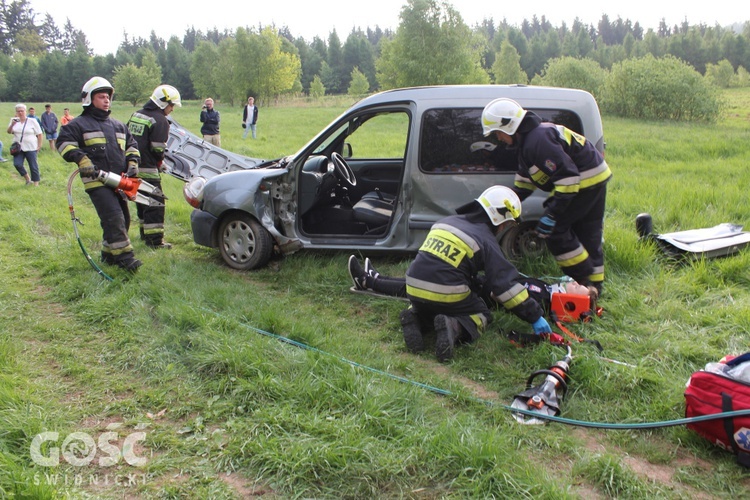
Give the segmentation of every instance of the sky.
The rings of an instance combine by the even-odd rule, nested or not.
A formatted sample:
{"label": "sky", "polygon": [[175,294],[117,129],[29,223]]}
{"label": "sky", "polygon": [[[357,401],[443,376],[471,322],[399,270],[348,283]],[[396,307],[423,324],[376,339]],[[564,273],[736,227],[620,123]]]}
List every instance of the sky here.
{"label": "sky", "polygon": [[[95,54],[100,55],[115,53],[126,32],[130,38],[149,38],[152,31],[165,41],[175,34],[180,40],[190,27],[203,32],[216,28],[221,31],[244,27],[287,26],[295,37],[302,37],[309,42],[316,36],[325,40],[334,29],[343,43],[352,29],[379,28],[396,30],[400,21],[399,13],[408,0],[377,0],[366,2],[355,0],[285,0],[269,1],[217,0],[206,2],[137,0],[115,1],[104,5],[81,0],[28,0],[40,24],[48,12],[58,26],[62,30],[68,18],[75,28],[85,33]],[[670,27],[687,20],[690,25],[700,24],[725,26],[750,20],[750,3],[746,0],[715,0],[711,1],[689,0],[617,0],[579,0],[571,2],[556,0],[537,0],[526,2],[506,2],[487,0],[455,0],[447,2],[460,13],[467,25],[471,26],[491,17],[497,24],[505,19],[509,24],[519,26],[524,19],[545,16],[552,25],[559,26],[564,22],[570,27],[576,18],[587,24],[596,24],[605,13],[612,22],[619,17],[641,25],[646,32],[649,28],[656,29],[663,18]]]}

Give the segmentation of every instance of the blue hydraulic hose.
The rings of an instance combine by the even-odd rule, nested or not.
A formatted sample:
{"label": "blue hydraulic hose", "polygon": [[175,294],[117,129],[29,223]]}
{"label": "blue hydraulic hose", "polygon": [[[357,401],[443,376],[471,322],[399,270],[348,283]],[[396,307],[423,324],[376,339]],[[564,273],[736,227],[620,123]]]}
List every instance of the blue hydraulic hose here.
{"label": "blue hydraulic hose", "polygon": [[[471,401],[478,402],[493,408],[498,408],[540,419],[581,427],[615,430],[630,430],[663,428],[707,421],[746,416],[750,416],[750,409],[739,410],[706,415],[654,422],[630,423],[612,423],[584,421],[543,414],[530,410],[524,410],[481,398],[469,397]],[[359,368],[408,384],[418,387],[443,396],[457,396],[453,392],[416,381],[371,367],[361,364],[283,336],[271,333],[242,322],[237,322],[244,328],[299,348],[318,353],[335,359],[346,364]],[[209,309],[201,308],[202,310],[219,317],[217,313]]]}
{"label": "blue hydraulic hose", "polygon": [[113,278],[106,274],[94,261],[84,246],[79,234],[77,225],[80,221],[75,214],[72,195],[72,185],[73,181],[80,171],[77,169],[69,176],[67,188],[67,195],[71,219],[73,224],[74,232],[76,238],[84,256],[91,266],[103,277],[108,281],[113,282]]}

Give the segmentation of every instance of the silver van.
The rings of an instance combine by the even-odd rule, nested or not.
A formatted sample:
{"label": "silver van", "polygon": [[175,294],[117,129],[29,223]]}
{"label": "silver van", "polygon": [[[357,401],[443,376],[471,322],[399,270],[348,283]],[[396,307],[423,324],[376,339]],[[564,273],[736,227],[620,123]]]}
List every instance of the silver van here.
{"label": "silver van", "polygon": [[[271,161],[243,158],[203,144],[201,151],[186,155],[189,144],[177,131],[170,142],[167,162],[173,174],[187,181],[184,192],[187,201],[195,207],[190,219],[195,243],[219,249],[226,264],[235,269],[253,269],[265,266],[275,252],[286,254],[302,249],[323,249],[360,250],[372,255],[378,252],[417,252],[431,225],[492,185],[512,186],[517,165],[515,154],[483,135],[479,115],[486,104],[497,97],[510,97],[546,120],[561,124],[583,135],[603,152],[604,142],[601,118],[595,98],[583,90],[527,86],[486,85],[482,86],[439,86],[401,89],[377,93],[355,104],[294,154]],[[498,236],[501,246],[508,257],[539,252],[543,247],[532,232],[542,212],[546,193],[537,191],[524,202],[520,224]],[[224,154],[227,163],[210,165],[208,157]]]}

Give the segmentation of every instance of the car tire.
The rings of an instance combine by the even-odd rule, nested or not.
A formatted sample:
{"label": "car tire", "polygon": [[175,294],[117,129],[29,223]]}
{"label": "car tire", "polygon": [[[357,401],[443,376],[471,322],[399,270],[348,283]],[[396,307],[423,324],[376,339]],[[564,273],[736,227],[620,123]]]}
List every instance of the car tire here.
{"label": "car tire", "polygon": [[536,222],[530,222],[516,225],[504,233],[503,237],[500,243],[501,248],[507,259],[514,260],[524,257],[541,257],[546,251],[546,245],[543,240],[538,237],[535,232]]}
{"label": "car tire", "polygon": [[271,258],[273,250],[273,241],[269,232],[255,219],[244,213],[235,213],[224,217],[219,229],[218,242],[222,258],[229,267],[239,270],[251,270],[265,266]]}

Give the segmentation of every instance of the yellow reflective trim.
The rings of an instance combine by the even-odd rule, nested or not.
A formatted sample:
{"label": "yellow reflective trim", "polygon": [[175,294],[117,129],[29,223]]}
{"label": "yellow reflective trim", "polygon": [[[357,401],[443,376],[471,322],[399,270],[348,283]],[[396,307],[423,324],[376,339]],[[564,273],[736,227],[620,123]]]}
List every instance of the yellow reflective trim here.
{"label": "yellow reflective trim", "polygon": [[588,178],[583,178],[580,183],[581,188],[587,188],[603,182],[611,177],[612,173],[608,166],[607,166],[606,170],[600,173],[595,176]]}
{"label": "yellow reflective trim", "polygon": [[87,191],[96,188],[102,187],[104,186],[103,182],[98,180],[93,179],[91,180],[84,180],[84,189]]}
{"label": "yellow reflective trim", "polygon": [[520,181],[515,181],[514,186],[519,188],[521,189],[530,190],[534,191],[536,187],[533,183],[529,183]]}
{"label": "yellow reflective trim", "polygon": [[556,257],[557,262],[560,267],[571,267],[577,265],[589,258],[589,254],[584,248],[583,251],[576,255],[569,258],[562,258]]}
{"label": "yellow reflective trim", "polygon": [[75,149],[79,149],[78,148],[76,145],[70,144],[68,145],[66,145],[62,150],[60,154],[63,156],[67,153]]}
{"label": "yellow reflective trim", "polygon": [[89,146],[101,144],[106,144],[106,139],[103,137],[95,137],[84,140],[84,145]]}
{"label": "yellow reflective trim", "polygon": [[602,273],[596,273],[589,275],[589,280],[593,282],[603,282],[604,280],[604,272],[600,272]]}
{"label": "yellow reflective trim", "polygon": [[585,137],[563,126],[558,126],[558,132],[562,131],[562,136],[567,144],[571,145],[574,138],[579,144],[584,145],[586,141]]}
{"label": "yellow reflective trim", "polygon": [[470,290],[460,294],[453,294],[447,295],[429,291],[407,285],[406,289],[408,295],[418,298],[434,302],[445,303],[456,303],[461,301],[470,296],[471,292]]}
{"label": "yellow reflective trim", "polygon": [[517,294],[513,297],[506,301],[502,302],[503,307],[509,310],[517,306],[529,298],[528,290],[525,287],[521,292]]}
{"label": "yellow reflective trim", "polygon": [[445,262],[456,268],[467,255],[470,259],[474,255],[474,251],[462,240],[455,235],[445,230],[439,229],[432,229],[419,250],[433,255]]}
{"label": "yellow reflective trim", "polygon": [[574,185],[555,185],[554,190],[556,192],[566,194],[574,194],[579,192],[580,188],[579,183]]}
{"label": "yellow reflective trim", "polygon": [[548,182],[550,177],[542,170],[537,168],[536,172],[530,172],[531,177],[538,185],[542,185]]}

